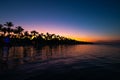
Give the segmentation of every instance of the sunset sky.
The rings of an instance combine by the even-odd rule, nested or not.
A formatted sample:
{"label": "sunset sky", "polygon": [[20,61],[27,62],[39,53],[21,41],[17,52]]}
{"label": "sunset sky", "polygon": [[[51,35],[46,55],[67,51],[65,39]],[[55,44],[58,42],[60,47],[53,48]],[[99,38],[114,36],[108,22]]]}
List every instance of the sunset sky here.
{"label": "sunset sky", "polygon": [[35,30],[41,33],[47,33],[45,32],[53,33],[68,37],[77,39],[78,40],[90,41],[105,40],[120,40],[120,1],[118,0],[0,0],[0,23],[2,24],[8,21],[9,21],[13,22],[16,26],[19,25],[23,27],[24,29],[29,31],[31,30]]}

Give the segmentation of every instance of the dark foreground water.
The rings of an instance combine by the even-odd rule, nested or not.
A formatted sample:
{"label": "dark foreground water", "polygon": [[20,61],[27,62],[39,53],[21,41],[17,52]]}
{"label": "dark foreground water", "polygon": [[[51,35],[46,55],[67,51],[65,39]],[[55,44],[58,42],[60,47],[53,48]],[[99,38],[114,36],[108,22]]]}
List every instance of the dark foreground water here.
{"label": "dark foreground water", "polygon": [[120,80],[120,46],[106,45],[60,45],[56,46],[48,46],[38,47],[28,46],[8,47],[0,47],[0,80]]}

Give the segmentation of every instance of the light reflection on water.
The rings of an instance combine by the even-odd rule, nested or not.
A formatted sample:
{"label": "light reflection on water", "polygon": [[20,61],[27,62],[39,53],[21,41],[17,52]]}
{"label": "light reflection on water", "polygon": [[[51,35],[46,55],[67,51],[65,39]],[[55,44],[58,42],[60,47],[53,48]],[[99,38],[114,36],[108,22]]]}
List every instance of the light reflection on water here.
{"label": "light reflection on water", "polygon": [[[4,70],[11,69],[18,67],[22,64],[27,64],[33,62],[31,63],[37,62],[41,62],[41,64],[47,61],[47,64],[49,60],[49,64],[54,64],[58,63],[58,65],[62,63],[63,65],[68,64],[79,63],[80,61],[89,62],[89,64],[93,64],[97,66],[103,66],[107,64],[118,63],[120,62],[120,47],[116,47],[104,45],[59,45],[57,46],[44,46],[40,47],[28,46],[5,47],[0,47],[0,71]],[[80,66],[83,67],[81,66],[85,67],[85,65]]]}

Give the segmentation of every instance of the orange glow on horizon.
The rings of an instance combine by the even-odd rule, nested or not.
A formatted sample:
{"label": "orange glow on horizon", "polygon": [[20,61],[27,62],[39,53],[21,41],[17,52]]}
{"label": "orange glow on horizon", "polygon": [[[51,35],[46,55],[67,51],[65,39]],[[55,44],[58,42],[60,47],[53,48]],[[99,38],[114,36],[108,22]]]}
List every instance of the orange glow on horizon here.
{"label": "orange glow on horizon", "polygon": [[[88,31],[84,31],[84,30],[79,31],[69,28],[69,29],[65,27],[61,26],[63,27],[52,25],[37,25],[32,27],[28,27],[24,29],[30,31],[34,30],[39,31],[37,32],[46,34],[47,32],[51,34],[54,34],[62,36],[73,39],[80,41],[97,42],[95,41],[104,40],[111,40],[118,39],[113,37],[115,36],[109,36],[101,35],[96,33],[92,33]],[[39,27],[35,27],[37,26],[38,26]],[[26,26],[28,26],[27,24]]]}

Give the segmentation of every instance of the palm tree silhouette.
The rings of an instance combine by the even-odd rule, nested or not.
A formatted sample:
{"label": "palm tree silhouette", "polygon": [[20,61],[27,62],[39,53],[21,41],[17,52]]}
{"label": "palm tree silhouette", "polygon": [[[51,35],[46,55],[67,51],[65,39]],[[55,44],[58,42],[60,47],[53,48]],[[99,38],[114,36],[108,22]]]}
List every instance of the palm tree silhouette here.
{"label": "palm tree silhouette", "polygon": [[7,26],[7,31],[9,36],[10,34],[11,30],[12,32],[11,27],[13,27],[14,26],[12,22],[7,22],[3,25]]}
{"label": "palm tree silhouette", "polygon": [[52,40],[52,36],[54,35],[48,33],[47,31],[46,36],[47,40]]}
{"label": "palm tree silhouette", "polygon": [[38,32],[34,30],[32,32],[31,30],[31,34],[34,36],[37,36]]}
{"label": "palm tree silhouette", "polygon": [[17,33],[20,35],[24,30],[21,26],[17,26],[16,29],[17,29]]}
{"label": "palm tree silhouette", "polygon": [[51,37],[51,39],[54,39],[55,38],[55,34],[52,34]]}
{"label": "palm tree silhouette", "polygon": [[[34,44],[40,44],[38,43],[45,44],[51,44],[49,45],[54,44],[71,44],[82,43],[80,42],[75,40],[62,36],[54,34],[51,34],[47,32],[46,34],[41,33],[39,34],[36,30],[32,30],[30,33],[31,33],[30,35],[29,32],[27,31],[24,31],[25,30],[20,26],[15,27],[17,28],[11,28],[14,27],[13,23],[11,22],[7,22],[3,25],[4,24],[0,24],[0,37],[1,39],[0,44],[2,40],[2,38],[7,37],[11,38],[11,42],[14,43],[16,40],[16,44],[18,41],[18,45],[20,42],[20,44],[27,43],[25,44],[30,44],[34,42],[36,43]],[[23,33],[23,31],[25,32]]]}
{"label": "palm tree silhouette", "polygon": [[3,25],[1,23],[0,26],[0,32],[2,32]]}
{"label": "palm tree silhouette", "polygon": [[0,30],[4,27],[2,26],[4,25],[0,24]]}
{"label": "palm tree silhouette", "polygon": [[3,27],[2,30],[4,33],[4,37],[7,32],[7,28],[5,27]]}
{"label": "palm tree silhouette", "polygon": [[2,31],[3,26],[4,25],[0,24],[0,36]]}
{"label": "palm tree silhouette", "polygon": [[30,35],[29,34],[28,31],[25,31],[24,34],[26,37]]}
{"label": "palm tree silhouette", "polygon": [[39,34],[44,40],[44,34],[42,33],[40,34]]}

